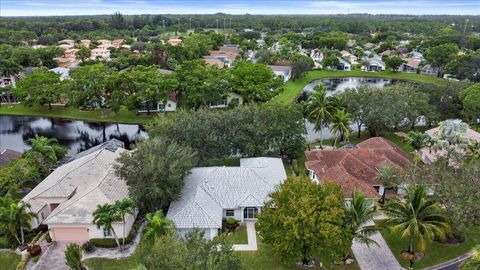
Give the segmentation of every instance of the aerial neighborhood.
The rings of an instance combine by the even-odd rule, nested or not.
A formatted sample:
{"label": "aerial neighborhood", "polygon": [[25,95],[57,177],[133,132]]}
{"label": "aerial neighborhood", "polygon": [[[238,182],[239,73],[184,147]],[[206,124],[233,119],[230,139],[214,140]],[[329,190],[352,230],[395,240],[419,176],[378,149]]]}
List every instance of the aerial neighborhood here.
{"label": "aerial neighborhood", "polygon": [[[65,270],[249,269],[399,270],[403,269],[480,270],[480,15],[390,15],[340,12],[336,15],[291,15],[306,13],[293,4],[280,1],[277,8],[289,7],[284,15],[262,15],[264,0],[249,8],[254,14],[219,13],[193,15],[196,5],[189,2],[177,12],[157,12],[158,2],[137,1],[138,13],[105,12],[105,7],[134,8],[131,3],[88,2],[99,12],[80,8],[76,11],[64,11],[51,0],[31,5],[22,2],[23,14],[7,2],[0,23],[0,269]],[[404,4],[419,14],[439,14],[436,9],[450,6],[431,0],[436,4],[431,12],[421,3]],[[480,12],[470,0],[462,4]],[[221,9],[237,8],[218,4]]]}

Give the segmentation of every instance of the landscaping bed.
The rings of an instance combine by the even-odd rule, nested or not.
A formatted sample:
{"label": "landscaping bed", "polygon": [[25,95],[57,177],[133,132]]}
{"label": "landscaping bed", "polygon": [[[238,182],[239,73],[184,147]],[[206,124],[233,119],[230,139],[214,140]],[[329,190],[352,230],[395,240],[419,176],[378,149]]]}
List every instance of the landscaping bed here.
{"label": "landscaping bed", "polygon": [[229,238],[231,243],[234,244],[248,244],[248,238],[247,233],[246,226],[247,225],[243,224],[239,226],[238,226],[234,232],[230,233]]}

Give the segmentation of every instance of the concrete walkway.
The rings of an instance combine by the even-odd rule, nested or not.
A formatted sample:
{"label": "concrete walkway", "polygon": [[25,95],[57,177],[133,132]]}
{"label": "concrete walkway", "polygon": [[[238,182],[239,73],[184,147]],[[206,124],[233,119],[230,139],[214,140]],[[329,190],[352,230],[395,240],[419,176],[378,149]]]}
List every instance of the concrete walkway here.
{"label": "concrete walkway", "polygon": [[[401,270],[403,269],[393,254],[383,238],[379,232],[377,232],[370,237],[379,245],[371,245],[369,248],[367,245],[354,241],[352,246],[352,250],[359,265],[362,270]],[[373,225],[373,220],[372,222],[365,225]]]}
{"label": "concrete walkway", "polygon": [[248,244],[242,244],[234,245],[233,244],[232,249],[236,251],[257,251],[258,247],[257,246],[257,237],[256,233],[255,226],[256,221],[247,221],[245,222],[247,231]]}
{"label": "concrete walkway", "polygon": [[36,264],[34,264],[32,269],[37,270],[67,270],[69,269],[65,263],[65,257],[64,253],[66,248],[69,243],[61,242],[53,242],[44,253]]}

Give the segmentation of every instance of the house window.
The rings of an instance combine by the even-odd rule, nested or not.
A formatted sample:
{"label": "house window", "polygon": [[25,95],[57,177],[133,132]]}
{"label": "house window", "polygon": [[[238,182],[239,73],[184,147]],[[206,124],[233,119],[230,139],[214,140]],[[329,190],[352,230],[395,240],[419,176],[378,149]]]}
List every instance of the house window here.
{"label": "house window", "polygon": [[257,218],[258,210],[256,207],[248,207],[244,209],[244,219],[255,219]]}
{"label": "house window", "polygon": [[105,229],[104,227],[103,232],[104,237],[112,236],[112,234],[111,230],[105,230]]}
{"label": "house window", "polygon": [[171,107],[171,104],[167,104],[168,107]]}
{"label": "house window", "polygon": [[227,209],[229,210],[226,210],[226,217],[234,217],[235,213],[235,211],[231,209]]}

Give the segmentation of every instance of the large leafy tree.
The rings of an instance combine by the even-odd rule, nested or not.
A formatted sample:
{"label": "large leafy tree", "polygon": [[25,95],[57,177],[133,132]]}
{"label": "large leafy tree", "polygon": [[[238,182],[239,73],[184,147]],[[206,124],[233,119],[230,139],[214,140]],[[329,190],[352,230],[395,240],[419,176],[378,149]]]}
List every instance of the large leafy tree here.
{"label": "large leafy tree", "polygon": [[119,164],[115,167],[118,174],[126,180],[131,197],[140,208],[150,212],[167,207],[170,202],[178,198],[184,184],[183,180],[188,171],[195,165],[195,154],[190,147],[184,146],[161,137],[156,137],[138,143],[134,151],[130,153],[124,153],[118,158]]}
{"label": "large leafy tree", "polygon": [[36,69],[28,76],[20,80],[13,92],[16,98],[23,101],[25,105],[31,105],[36,104],[40,105],[49,104],[49,109],[53,109],[52,108],[51,104],[56,102],[60,100],[61,92],[59,89],[60,83],[59,75],[45,69]]}
{"label": "large leafy tree", "polygon": [[264,242],[272,245],[285,261],[289,262],[300,261],[304,264],[309,264],[315,256],[320,256],[326,260],[340,257],[347,248],[351,245],[352,237],[350,230],[346,225],[347,213],[343,200],[343,196],[338,186],[330,185],[319,185],[304,177],[289,177],[281,184],[279,189],[271,194],[271,199],[265,205],[263,210],[258,217],[258,230]]}
{"label": "large leafy tree", "polygon": [[446,43],[448,44],[443,44],[435,46],[430,48],[426,50],[425,57],[426,59],[432,66],[440,68],[445,68],[447,64],[453,60],[453,59],[457,54],[459,50],[459,49],[456,44],[450,43]]}
{"label": "large leafy tree", "polygon": [[463,115],[464,115],[466,119],[473,123],[479,119],[480,119],[480,83],[471,86],[462,91],[460,95],[461,98],[463,103]]}
{"label": "large leafy tree", "polygon": [[26,158],[20,158],[16,160],[1,168],[0,169],[0,196],[4,196],[7,192],[16,192],[17,189],[25,184],[33,184],[36,180],[41,179],[42,174],[39,168],[34,161],[32,161]]}
{"label": "large leafy tree", "polygon": [[10,77],[11,80],[13,85],[15,86],[16,82],[15,81],[15,76],[13,75],[17,75],[22,69],[22,66],[10,59],[1,59],[0,62],[0,73],[1,75],[6,77]]}
{"label": "large leafy tree", "polygon": [[91,54],[91,50],[87,47],[82,45],[82,46],[79,47],[79,49],[76,53],[75,57],[83,62],[90,58]]}
{"label": "large leafy tree", "polygon": [[102,106],[106,97],[106,86],[111,72],[102,64],[90,65],[82,66],[72,70],[71,75],[73,82],[71,85],[70,92],[69,103],[74,105],[88,107],[98,107]]}
{"label": "large leafy tree", "polygon": [[332,114],[334,113],[334,109],[330,101],[331,100],[327,98],[325,86],[321,85],[317,85],[314,89],[313,93],[309,96],[306,109],[307,113],[308,119],[314,123],[314,128],[316,131],[320,131],[320,147],[323,148],[323,134],[322,130],[326,125],[332,118]]}
{"label": "large leafy tree", "polygon": [[277,94],[277,90],[276,89],[280,84],[279,80],[277,80],[271,68],[263,64],[256,64],[244,61],[236,64],[231,71],[230,88],[242,95],[246,102],[267,101]]}
{"label": "large leafy tree", "polygon": [[385,60],[386,67],[392,70],[393,71],[397,71],[405,62],[403,59],[397,56],[393,56],[395,57],[389,57],[386,59]]}
{"label": "large leafy tree", "polygon": [[6,229],[17,241],[21,245],[25,244],[24,230],[31,230],[31,221],[36,215],[30,211],[30,204],[23,202],[16,203],[10,194],[6,194],[8,195],[0,197],[0,228]]}
{"label": "large leafy tree", "polygon": [[98,229],[102,229],[106,234],[112,233],[119,249],[122,250],[122,247],[119,240],[116,232],[113,227],[113,224],[117,222],[121,222],[122,218],[120,214],[117,210],[115,206],[110,204],[106,204],[102,205],[97,205],[97,209],[93,212],[93,222],[97,227]]}
{"label": "large leafy tree", "polygon": [[300,54],[296,54],[291,58],[292,64],[292,79],[294,80],[299,78],[304,74],[309,71],[311,71],[314,66],[314,63],[312,59],[306,55]]}
{"label": "large leafy tree", "polygon": [[[383,213],[388,217],[381,221],[381,225],[386,227],[403,238],[407,239],[409,244],[406,250],[412,255],[415,251],[414,247],[419,251],[425,251],[427,244],[433,241],[435,237],[443,239],[450,228],[447,217],[444,213],[440,205],[436,202],[427,197],[427,187],[420,185],[412,185],[407,190],[407,196],[405,200],[401,200],[396,198],[387,203],[383,209]],[[414,258],[410,260],[410,269],[412,269],[414,264]]]}

